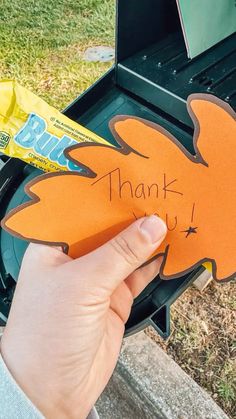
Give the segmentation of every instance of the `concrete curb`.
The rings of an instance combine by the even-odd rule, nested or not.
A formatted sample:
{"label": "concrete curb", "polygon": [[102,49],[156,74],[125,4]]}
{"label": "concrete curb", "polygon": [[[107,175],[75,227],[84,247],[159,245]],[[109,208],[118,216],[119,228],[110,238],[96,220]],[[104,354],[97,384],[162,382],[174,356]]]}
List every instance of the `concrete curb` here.
{"label": "concrete curb", "polygon": [[96,405],[102,419],[150,419],[154,418],[161,419],[229,419],[228,417],[205,391],[193,380],[156,344],[147,336],[143,332],[125,339],[118,364],[115,372],[109,384]]}

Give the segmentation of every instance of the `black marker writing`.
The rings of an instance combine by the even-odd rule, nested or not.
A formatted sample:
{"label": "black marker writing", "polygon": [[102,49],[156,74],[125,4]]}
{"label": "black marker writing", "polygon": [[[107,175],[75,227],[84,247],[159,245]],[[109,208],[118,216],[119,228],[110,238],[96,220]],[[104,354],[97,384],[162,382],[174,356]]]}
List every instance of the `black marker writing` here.
{"label": "black marker writing", "polygon": [[[167,183],[167,176],[165,173],[160,183],[154,182],[149,184],[142,182],[135,184],[130,180],[122,177],[120,168],[116,168],[97,179],[90,185],[93,186],[103,181],[107,181],[108,190],[110,202],[116,195],[121,199],[134,198],[141,199],[145,200],[150,198],[153,199],[159,199],[163,198],[166,199],[168,194],[175,194],[183,196],[183,193],[179,191],[174,189],[170,189],[170,186],[177,182],[177,179],[169,180]],[[159,191],[163,191],[162,195]]]}

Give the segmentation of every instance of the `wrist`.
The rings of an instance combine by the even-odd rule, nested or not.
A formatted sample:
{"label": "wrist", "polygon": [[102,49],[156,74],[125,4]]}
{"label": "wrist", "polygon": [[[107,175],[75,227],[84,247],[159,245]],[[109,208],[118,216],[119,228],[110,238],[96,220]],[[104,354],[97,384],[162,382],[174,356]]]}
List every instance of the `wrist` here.
{"label": "wrist", "polygon": [[[90,412],[94,404],[92,401],[90,402],[88,395],[85,391],[78,392],[78,388],[74,397],[71,385],[66,391],[64,383],[63,375],[61,374],[62,379],[52,379],[52,376],[46,371],[44,373],[37,368],[37,363],[30,361],[31,357],[22,357],[16,354],[15,350],[11,351],[11,349],[3,338],[0,345],[0,353],[9,373],[17,385],[31,402],[40,412],[46,419],[86,419]],[[23,361],[28,358],[29,362],[25,362]],[[70,381],[67,377],[66,382]],[[77,396],[81,393],[81,397]]]}

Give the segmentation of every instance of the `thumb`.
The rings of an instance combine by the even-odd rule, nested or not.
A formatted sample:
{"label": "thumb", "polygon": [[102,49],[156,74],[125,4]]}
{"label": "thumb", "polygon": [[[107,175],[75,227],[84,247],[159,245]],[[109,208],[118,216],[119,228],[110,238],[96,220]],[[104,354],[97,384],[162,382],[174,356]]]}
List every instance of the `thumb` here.
{"label": "thumb", "polygon": [[165,223],[158,216],[152,215],[151,216],[139,219],[107,243],[89,254],[73,262],[77,265],[77,272],[82,270],[84,276],[85,272],[90,285],[102,287],[108,290],[111,294],[121,282],[126,279],[129,275],[143,264],[154,252],[165,238],[167,230]]}

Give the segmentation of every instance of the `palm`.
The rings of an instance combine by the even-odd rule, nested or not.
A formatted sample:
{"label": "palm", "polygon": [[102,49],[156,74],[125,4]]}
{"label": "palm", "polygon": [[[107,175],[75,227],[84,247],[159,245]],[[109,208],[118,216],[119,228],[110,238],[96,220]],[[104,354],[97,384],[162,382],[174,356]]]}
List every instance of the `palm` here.
{"label": "palm", "polygon": [[[124,331],[124,326],[129,316],[133,300],[156,275],[159,270],[161,261],[156,260],[146,266],[139,268],[151,255],[166,232],[166,227],[155,217],[139,220],[110,242],[82,258],[74,260],[55,249],[41,245],[30,245],[24,258],[7,327],[1,342],[2,353],[15,378],[29,397],[46,417],[64,417],[61,412],[68,412],[69,417],[86,417],[107,383],[111,375],[117,361]],[[148,232],[144,227],[148,225],[152,233],[155,226],[159,239],[151,240]]]}
{"label": "palm", "polygon": [[[79,388],[92,385],[95,394],[100,394],[104,389],[111,376],[117,362],[124,332],[124,321],[111,306],[116,302],[115,305],[123,307],[122,312],[125,316],[130,311],[131,305],[127,306],[117,295],[119,290],[114,292],[110,300],[102,301],[102,300],[95,305],[90,307],[92,313],[91,316],[87,316],[88,306],[85,306],[86,310],[79,308],[79,323],[82,327],[78,330],[72,326],[75,331],[73,350],[77,351],[77,361],[79,368],[78,380]],[[65,359],[70,359],[73,353],[68,353],[68,345],[65,343]],[[86,346],[86,335],[90,343],[86,350],[81,346],[81,341],[84,341]],[[86,312],[85,316],[81,315],[81,312]],[[78,317],[75,322],[78,324]]]}

